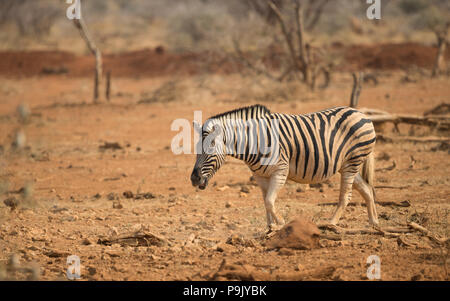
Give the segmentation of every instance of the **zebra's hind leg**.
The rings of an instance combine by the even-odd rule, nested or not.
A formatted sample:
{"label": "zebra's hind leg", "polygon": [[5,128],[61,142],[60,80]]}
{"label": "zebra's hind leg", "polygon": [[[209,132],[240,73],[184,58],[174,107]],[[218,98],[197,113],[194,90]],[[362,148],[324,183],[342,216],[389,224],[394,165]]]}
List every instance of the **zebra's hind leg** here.
{"label": "zebra's hind leg", "polygon": [[362,177],[359,173],[358,173],[355,178],[354,183],[354,187],[361,195],[365,200],[368,213],[369,223],[372,225],[378,225],[378,220],[375,202],[375,193],[373,187],[368,184]]}
{"label": "zebra's hind leg", "polygon": [[347,205],[351,199],[352,195],[352,188],[355,177],[357,173],[348,171],[342,171],[341,176],[340,193],[338,205],[330,221],[330,224],[337,225]]}

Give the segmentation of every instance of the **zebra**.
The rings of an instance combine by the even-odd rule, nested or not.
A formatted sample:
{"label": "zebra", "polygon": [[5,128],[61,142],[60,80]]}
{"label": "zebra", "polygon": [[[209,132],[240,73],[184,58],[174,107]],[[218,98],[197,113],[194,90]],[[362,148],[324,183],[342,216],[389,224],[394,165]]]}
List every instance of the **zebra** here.
{"label": "zebra", "polygon": [[[266,212],[268,230],[280,228],[285,222],[276,212],[274,204],[278,193],[288,179],[300,183],[310,184],[324,182],[337,173],[341,173],[339,202],[336,209],[329,222],[330,225],[336,226],[352,196],[352,188],[356,189],[365,200],[370,224],[375,227],[379,224],[375,205],[374,172],[374,149],[376,136],[373,124],[364,114],[353,108],[343,106],[303,115],[273,113],[264,106],[258,104],[237,109],[210,117],[203,126],[194,121],[194,128],[201,131],[203,146],[198,154],[190,179],[194,187],[205,189],[209,181],[224,163],[227,156],[229,155],[245,162],[250,169],[258,185],[262,191]],[[272,144],[273,148],[268,152],[262,152],[260,146],[265,143]]]}

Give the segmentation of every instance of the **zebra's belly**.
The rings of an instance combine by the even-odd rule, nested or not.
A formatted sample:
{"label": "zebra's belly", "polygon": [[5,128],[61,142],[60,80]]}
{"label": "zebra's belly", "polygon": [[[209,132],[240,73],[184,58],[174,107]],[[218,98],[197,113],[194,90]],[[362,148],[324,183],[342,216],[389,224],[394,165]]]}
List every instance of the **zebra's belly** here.
{"label": "zebra's belly", "polygon": [[298,183],[307,184],[313,184],[320,183],[327,180],[333,176],[334,175],[331,171],[330,173],[329,171],[327,175],[323,175],[319,176],[317,173],[313,178],[311,173],[306,173],[304,176],[303,171],[298,171],[296,172],[295,168],[295,164],[290,164],[289,169],[288,179]]}

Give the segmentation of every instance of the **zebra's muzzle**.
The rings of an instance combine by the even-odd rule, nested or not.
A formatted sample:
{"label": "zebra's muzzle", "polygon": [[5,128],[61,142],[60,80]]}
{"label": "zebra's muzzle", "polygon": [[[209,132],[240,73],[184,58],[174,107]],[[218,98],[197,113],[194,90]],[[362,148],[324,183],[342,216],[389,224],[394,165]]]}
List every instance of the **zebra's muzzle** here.
{"label": "zebra's muzzle", "polygon": [[206,178],[202,178],[200,184],[198,185],[199,189],[204,190],[208,184],[208,179]]}
{"label": "zebra's muzzle", "polygon": [[194,187],[198,187],[197,186],[202,190],[204,190],[206,187],[208,183],[208,179],[206,177],[202,177],[200,174],[198,169],[194,169],[191,175],[191,182]]}

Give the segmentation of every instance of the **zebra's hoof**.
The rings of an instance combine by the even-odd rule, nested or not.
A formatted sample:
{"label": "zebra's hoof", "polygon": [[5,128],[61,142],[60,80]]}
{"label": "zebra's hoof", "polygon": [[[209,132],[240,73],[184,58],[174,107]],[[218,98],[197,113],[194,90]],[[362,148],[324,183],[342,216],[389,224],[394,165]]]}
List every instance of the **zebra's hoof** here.
{"label": "zebra's hoof", "polygon": [[285,224],[270,224],[269,227],[269,232],[272,231],[272,232],[276,232],[280,230],[284,225]]}

